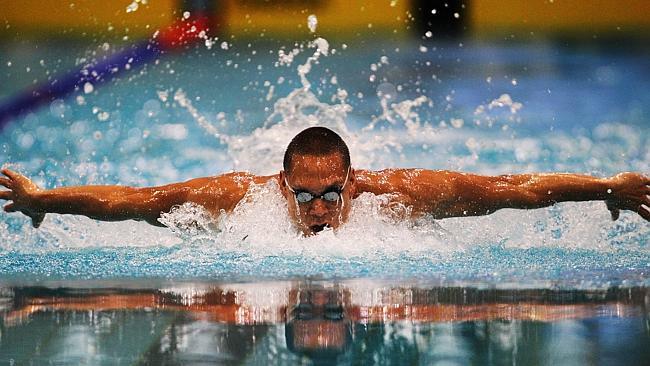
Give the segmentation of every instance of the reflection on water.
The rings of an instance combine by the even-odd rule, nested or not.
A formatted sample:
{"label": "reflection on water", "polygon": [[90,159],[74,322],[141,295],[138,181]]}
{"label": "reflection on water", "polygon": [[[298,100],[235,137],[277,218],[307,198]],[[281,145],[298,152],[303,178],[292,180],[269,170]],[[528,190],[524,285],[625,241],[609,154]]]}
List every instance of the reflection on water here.
{"label": "reflection on water", "polygon": [[279,364],[312,363],[366,364],[524,364],[528,365],[565,364],[607,364],[638,365],[650,362],[650,338],[649,321],[650,289],[644,287],[585,290],[538,289],[505,290],[493,288],[439,287],[401,283],[383,283],[357,280],[340,282],[305,280],[280,282],[224,284],[220,283],[164,284],[153,288],[140,283],[74,283],[54,284],[50,287],[18,286],[1,288],[0,297],[1,324],[0,343],[0,363],[129,364],[202,364],[206,363]]}

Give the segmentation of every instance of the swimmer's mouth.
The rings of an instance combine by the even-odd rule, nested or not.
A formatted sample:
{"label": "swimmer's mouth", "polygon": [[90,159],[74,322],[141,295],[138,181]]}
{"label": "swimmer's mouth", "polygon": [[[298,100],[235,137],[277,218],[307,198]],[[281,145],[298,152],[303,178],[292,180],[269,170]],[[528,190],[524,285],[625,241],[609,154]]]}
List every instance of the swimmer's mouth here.
{"label": "swimmer's mouth", "polygon": [[318,225],[314,225],[310,227],[310,228],[313,233],[315,233],[319,232],[323,230],[327,227],[329,227],[329,225],[327,224],[322,224]]}

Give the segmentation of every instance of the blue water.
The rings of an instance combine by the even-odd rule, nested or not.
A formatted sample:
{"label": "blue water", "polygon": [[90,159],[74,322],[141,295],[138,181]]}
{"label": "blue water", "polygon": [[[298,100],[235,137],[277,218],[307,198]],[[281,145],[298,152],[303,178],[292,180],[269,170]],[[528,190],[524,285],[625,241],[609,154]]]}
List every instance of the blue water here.
{"label": "blue water", "polygon": [[[356,155],[352,140],[353,162],[361,160],[361,167],[375,169],[398,166],[461,170],[489,174],[541,171],[569,171],[605,176],[622,171],[649,172],[650,69],[647,64],[647,50],[639,46],[609,48],[605,45],[565,45],[557,43],[514,44],[387,42],[369,42],[345,47],[339,42],[331,42],[336,54],[320,58],[308,75],[314,93],[323,104],[336,105],[331,99],[338,88],[346,89],[351,110],[344,118],[348,128],[355,136],[385,136],[401,146],[376,144]],[[455,240],[473,234],[458,250],[440,253],[441,245],[415,252],[408,248],[389,252],[358,253],[260,254],[257,248],[220,247],[218,237],[210,244],[181,240],[139,224],[97,226],[93,222],[51,215],[41,231],[32,230],[23,216],[2,213],[0,272],[4,278],[23,277],[93,278],[116,277],[283,277],[301,275],[318,275],[331,278],[366,276],[440,277],[452,280],[501,281],[566,281],[569,286],[587,280],[605,284],[647,284],[650,256],[648,223],[629,213],[616,223],[609,222],[605,208],[596,204],[565,204],[529,213],[513,211],[494,218],[474,218],[441,222],[442,227],[468,227],[454,231]],[[267,131],[274,103],[301,85],[295,67],[314,51],[306,47],[291,66],[276,66],[278,49],[292,44],[234,42],[228,50],[197,48],[183,56],[170,55],[110,83],[58,100],[16,119],[0,134],[1,164],[10,163],[45,187],[82,184],[156,185],[238,169],[267,174],[280,168],[245,163],[255,160],[255,152],[247,156],[206,132],[188,111],[172,101],[173,92],[182,89],[195,108],[224,136],[250,136],[253,130]],[[54,44],[40,44],[32,53],[24,51],[30,44],[3,43],[0,58],[0,96],[8,96],[36,80],[63,72],[84,56],[91,59],[93,50],[103,51],[96,45],[73,44],[71,53]],[[429,101],[413,109],[421,129],[431,126],[438,135],[410,138],[404,120],[378,121],[373,132],[361,129],[382,112],[377,89],[397,91],[391,103],[426,96]],[[481,114],[475,111],[505,93],[522,108],[498,107]],[[454,119],[463,119],[461,128],[451,127]],[[161,91],[169,93],[165,103],[158,95]],[[287,122],[275,117],[270,124]]]}

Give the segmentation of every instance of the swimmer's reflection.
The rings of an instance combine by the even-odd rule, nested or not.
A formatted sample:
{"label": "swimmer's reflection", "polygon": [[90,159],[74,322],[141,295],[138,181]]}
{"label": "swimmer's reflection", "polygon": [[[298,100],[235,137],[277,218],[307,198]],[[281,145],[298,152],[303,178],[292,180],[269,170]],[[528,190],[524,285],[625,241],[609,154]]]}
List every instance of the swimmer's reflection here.
{"label": "swimmer's reflection", "polygon": [[287,348],[294,353],[307,356],[312,359],[325,360],[332,360],[345,353],[352,343],[352,323],[345,311],[343,298],[349,298],[349,292],[345,289],[312,288],[305,290],[294,290],[290,291],[290,297],[299,300],[288,313],[285,328],[285,336]]}
{"label": "swimmer's reflection", "polygon": [[[231,359],[243,360],[252,353],[263,338],[273,339],[278,349],[286,348],[292,354],[326,362],[338,359],[349,352],[355,342],[364,342],[364,327],[399,322],[461,322],[525,320],[539,322],[607,316],[616,317],[645,316],[650,293],[644,288],[583,292],[547,290],[482,290],[462,288],[441,288],[381,287],[377,289],[357,289],[340,284],[321,284],[307,281],[269,285],[237,285],[207,289],[147,290],[101,289],[85,290],[32,288],[16,288],[0,289],[0,311],[4,338],[11,339],[12,329],[28,323],[35,317],[46,318],[48,313],[56,314],[56,323],[65,317],[76,318],[81,314],[113,312],[123,318],[136,318],[155,313],[154,319],[170,318],[163,331],[157,335],[159,347],[153,347],[146,357],[156,360],[183,352],[220,357],[226,352]],[[284,325],[284,339],[270,331],[273,325]],[[128,333],[139,332],[138,326],[124,326]],[[135,324],[136,320],[125,319],[124,324]],[[97,320],[90,316],[85,322],[92,323]]]}

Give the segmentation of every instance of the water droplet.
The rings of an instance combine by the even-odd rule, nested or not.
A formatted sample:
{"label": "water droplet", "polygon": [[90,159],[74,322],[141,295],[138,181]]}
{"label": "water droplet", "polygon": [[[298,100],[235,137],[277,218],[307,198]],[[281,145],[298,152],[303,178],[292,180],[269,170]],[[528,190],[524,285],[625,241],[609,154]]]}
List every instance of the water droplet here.
{"label": "water droplet", "polygon": [[134,1],[126,7],[126,12],[129,13],[137,11],[139,7],[139,5],[137,1]]}
{"label": "water droplet", "polygon": [[108,112],[104,111],[103,111],[97,114],[98,121],[105,121],[109,119],[110,115]]}
{"label": "water droplet", "polygon": [[310,32],[314,33],[315,32],[317,27],[318,21],[316,16],[312,14],[313,15],[309,15],[307,19],[307,24],[310,31]]}

